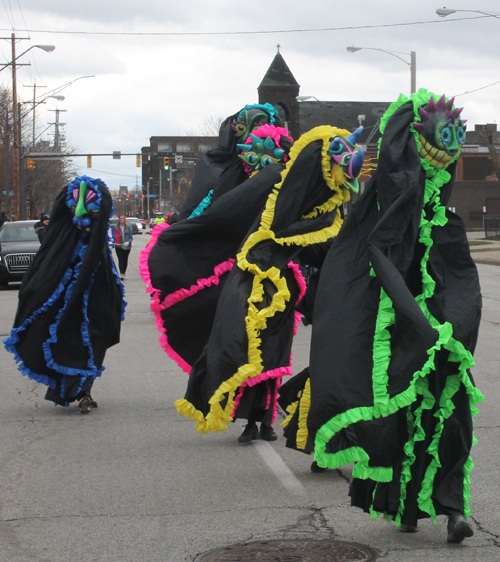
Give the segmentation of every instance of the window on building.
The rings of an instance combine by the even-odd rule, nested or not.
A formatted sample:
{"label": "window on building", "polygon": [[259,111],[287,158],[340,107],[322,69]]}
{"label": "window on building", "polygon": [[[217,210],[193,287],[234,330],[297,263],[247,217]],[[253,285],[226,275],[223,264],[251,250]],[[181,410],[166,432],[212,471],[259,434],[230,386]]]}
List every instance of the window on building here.
{"label": "window on building", "polygon": [[486,154],[485,156],[475,157],[463,157],[463,179],[466,181],[484,181],[486,177],[494,174],[494,171],[491,162]]}
{"label": "window on building", "polygon": [[215,142],[213,143],[199,143],[198,146],[198,151],[203,153],[208,151],[217,147],[217,143]]}
{"label": "window on building", "polygon": [[158,152],[172,152],[172,142],[162,141],[158,141]]}
{"label": "window on building", "polygon": [[191,142],[177,142],[176,148],[176,152],[193,152],[193,143]]}

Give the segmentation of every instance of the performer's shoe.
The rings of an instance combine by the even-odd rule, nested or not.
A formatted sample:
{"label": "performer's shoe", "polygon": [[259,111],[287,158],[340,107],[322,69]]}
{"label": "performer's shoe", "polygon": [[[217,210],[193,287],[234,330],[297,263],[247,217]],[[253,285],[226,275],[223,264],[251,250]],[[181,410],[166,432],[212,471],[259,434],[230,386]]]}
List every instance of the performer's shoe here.
{"label": "performer's shoe", "polygon": [[401,524],[399,528],[399,531],[405,533],[413,533],[418,532],[418,528],[417,525],[409,525]]}
{"label": "performer's shoe", "polygon": [[125,279],[125,275],[124,274],[120,274],[120,280],[124,280]]}
{"label": "performer's shoe", "polygon": [[94,401],[90,395],[89,399],[90,397],[90,408],[98,408],[98,404],[95,400]]}
{"label": "performer's shoe", "polygon": [[79,403],[79,407],[82,414],[86,414],[90,412],[90,409],[92,400],[89,395],[82,398],[82,399]]}
{"label": "performer's shoe", "polygon": [[276,441],[278,437],[272,426],[268,426],[262,423],[261,425],[260,432],[260,438],[266,441]]}
{"label": "performer's shoe", "polygon": [[243,444],[250,444],[254,440],[259,438],[259,432],[256,424],[247,424],[242,434],[238,438],[238,443]]}
{"label": "performer's shoe", "polygon": [[473,536],[474,532],[470,524],[466,520],[463,514],[457,512],[453,512],[449,517],[447,528],[448,533],[447,540],[448,543],[460,543],[466,538]]}
{"label": "performer's shoe", "polygon": [[311,472],[316,473],[324,472],[324,471],[328,470],[328,468],[320,467],[317,463],[316,461],[313,461],[310,468]]}

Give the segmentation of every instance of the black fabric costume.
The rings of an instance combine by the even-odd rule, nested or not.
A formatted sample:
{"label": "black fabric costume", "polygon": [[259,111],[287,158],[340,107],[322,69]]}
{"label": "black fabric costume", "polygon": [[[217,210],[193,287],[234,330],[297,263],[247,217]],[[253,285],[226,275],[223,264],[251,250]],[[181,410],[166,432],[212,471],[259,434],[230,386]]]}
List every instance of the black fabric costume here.
{"label": "black fabric costume", "polygon": [[319,127],[302,136],[295,144],[281,180],[270,195],[261,218],[252,228],[239,253],[220,296],[209,341],[191,372],[185,399],[176,401],[177,411],[197,421],[196,428],[202,433],[227,429],[227,423],[238,417],[261,421],[267,426],[271,425],[276,413],[276,392],[284,374],[291,374],[290,355],[295,323],[295,305],[305,286],[297,264],[291,263],[305,247],[322,244],[336,235],[342,222],[339,207],[349,199],[348,189],[343,187],[344,171],[339,167],[339,175],[332,174],[330,157],[327,152],[331,140],[337,136],[348,136],[349,132],[329,127]]}
{"label": "black fabric costume", "polygon": [[99,215],[88,231],[77,227],[73,222],[73,215],[66,203],[68,188],[64,188],[57,197],[43,242],[21,284],[18,307],[11,336],[4,341],[6,348],[15,354],[21,373],[49,387],[45,398],[58,404],[65,405],[87,394],[95,378],[101,374],[106,350],[119,342],[123,298],[122,287],[115,269],[107,241],[108,220],[112,211],[112,198],[103,182],[82,178],[92,181],[101,195]]}
{"label": "black fabric costume", "polygon": [[355,461],[351,491],[352,504],[374,515],[384,513],[400,524],[415,526],[419,518],[459,512],[468,516],[470,472],[473,466],[469,451],[473,444],[472,417],[481,398],[470,373],[480,320],[481,298],[477,271],[469,251],[464,225],[459,217],[446,208],[453,184],[454,164],[437,170],[419,155],[422,139],[410,125],[419,118],[418,110],[432,95],[422,90],[410,100],[403,98],[389,109],[383,124],[378,167],[366,191],[350,212],[341,231],[332,244],[321,273],[314,311],[310,367],[281,388],[281,404],[289,410],[286,445],[313,453],[318,466],[335,468]]}
{"label": "black fabric costume", "polygon": [[[150,282],[152,295],[152,309],[155,313],[157,326],[162,334],[159,341],[166,351],[187,373],[200,356],[210,334],[218,300],[235,258],[238,249],[255,220],[259,218],[268,196],[275,184],[279,181],[283,166],[277,164],[268,166],[251,178],[245,173],[246,181],[213,202],[202,215],[178,222],[163,230],[151,244],[153,248],[146,248],[141,254],[141,272],[146,282]],[[237,162],[243,170],[241,159]]]}

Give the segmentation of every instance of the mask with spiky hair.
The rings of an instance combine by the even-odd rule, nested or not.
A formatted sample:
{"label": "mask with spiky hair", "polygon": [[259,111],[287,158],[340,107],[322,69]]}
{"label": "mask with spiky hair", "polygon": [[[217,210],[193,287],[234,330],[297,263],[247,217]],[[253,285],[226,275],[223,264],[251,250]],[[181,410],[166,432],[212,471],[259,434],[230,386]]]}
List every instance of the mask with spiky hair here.
{"label": "mask with spiky hair", "polygon": [[66,198],[66,203],[73,213],[73,222],[78,228],[83,229],[90,230],[93,221],[98,218],[100,210],[101,194],[93,182],[79,181],[81,182],[74,182],[68,186],[68,190]]}
{"label": "mask with spiky hair", "polygon": [[236,145],[241,152],[238,156],[242,159],[246,170],[249,176],[253,175],[269,164],[284,163],[286,160],[286,152],[280,147],[278,142],[270,136],[260,137],[250,133],[246,143]]}
{"label": "mask with spiky hair", "polygon": [[451,161],[457,157],[465,141],[466,121],[459,118],[463,108],[453,109],[454,97],[447,102],[444,94],[436,104],[432,96],[428,103],[417,110],[422,121],[413,123],[413,127],[417,131],[421,143],[420,156],[429,161],[434,168],[445,168]]}
{"label": "mask with spiky hair", "polygon": [[266,124],[271,124],[275,121],[267,112],[260,108],[257,107],[249,109],[245,109],[239,114],[238,118],[233,121],[232,126],[233,130],[236,132],[236,136],[239,142],[245,142],[246,140],[253,131]]}
{"label": "mask with spiky hair", "polygon": [[328,152],[332,161],[332,174],[337,176],[339,185],[344,185],[356,194],[359,190],[359,184],[357,179],[362,169],[364,158],[364,152],[362,147],[357,144],[361,134],[363,127],[359,127],[357,130],[347,137],[335,137],[331,143]]}

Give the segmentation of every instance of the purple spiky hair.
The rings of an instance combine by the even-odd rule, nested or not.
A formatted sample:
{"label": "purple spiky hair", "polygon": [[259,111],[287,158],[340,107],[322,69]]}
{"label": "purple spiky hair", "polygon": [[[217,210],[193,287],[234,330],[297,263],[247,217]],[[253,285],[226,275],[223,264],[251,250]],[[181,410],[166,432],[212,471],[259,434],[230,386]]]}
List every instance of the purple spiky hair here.
{"label": "purple spiky hair", "polygon": [[418,110],[418,112],[422,122],[428,121],[430,118],[430,117],[426,110],[423,109],[423,107],[419,107]]}
{"label": "purple spiky hair", "polygon": [[453,110],[449,111],[446,112],[446,118],[451,120],[454,121],[459,117],[463,109],[463,107],[461,108],[457,108]]}

